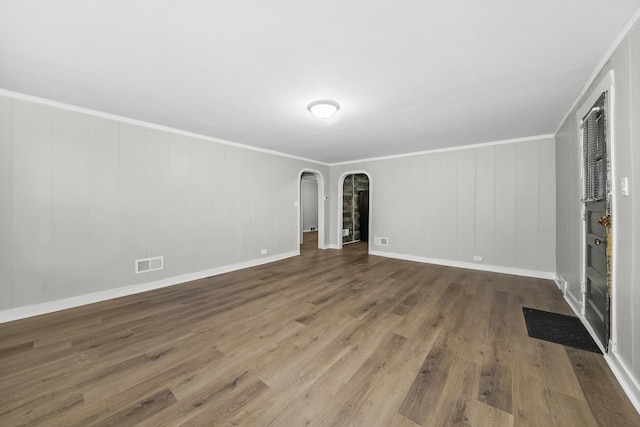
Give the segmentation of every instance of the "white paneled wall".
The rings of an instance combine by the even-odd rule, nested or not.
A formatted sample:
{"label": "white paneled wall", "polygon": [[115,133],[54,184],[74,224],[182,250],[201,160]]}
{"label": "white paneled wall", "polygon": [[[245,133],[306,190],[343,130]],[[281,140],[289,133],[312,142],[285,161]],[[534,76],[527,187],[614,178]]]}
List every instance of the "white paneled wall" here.
{"label": "white paneled wall", "polygon": [[[515,164],[516,162],[516,186],[515,257],[515,264],[521,268],[535,270],[539,263],[538,252],[539,240],[543,237],[539,225],[540,188],[539,184],[540,162],[540,149],[539,144],[531,143],[524,143],[517,146]],[[553,205],[548,207],[551,214],[555,209]],[[549,236],[550,244],[554,236]]]}
{"label": "white paneled wall", "polygon": [[53,112],[50,108],[30,103],[15,102],[12,110],[11,143],[11,219],[13,306],[21,306],[43,301],[52,301],[55,297],[55,290],[52,282],[55,281],[53,227]]}
{"label": "white paneled wall", "polygon": [[132,263],[135,259],[146,258],[146,211],[145,207],[146,191],[146,169],[148,168],[146,154],[146,139],[149,130],[141,127],[121,123],[119,131],[118,184],[118,198],[117,202],[118,210],[118,221],[117,274],[114,278],[117,282],[125,285],[143,283],[146,275],[132,275]]}
{"label": "white paneled wall", "polygon": [[[442,203],[433,203],[433,201],[441,201],[444,188],[443,184],[445,179],[442,166],[442,156],[424,156],[425,160],[425,174],[424,179],[420,184],[426,197],[424,204],[424,212],[425,232],[421,235],[422,239],[414,252],[419,253],[422,246],[428,241],[442,242],[445,233],[441,224],[442,210]],[[433,258],[443,258],[443,251],[441,245],[436,245],[432,249]]]}
{"label": "white paneled wall", "polygon": [[[539,265],[552,266],[554,267],[551,271],[555,272],[555,261],[556,249],[554,243],[556,236],[556,179],[555,144],[540,144],[539,149],[539,164],[538,171],[539,185],[538,222],[539,237],[538,248],[538,261]],[[552,246],[553,250],[549,250],[549,246]]]}
{"label": "white paneled wall", "polygon": [[496,263],[495,259],[496,213],[496,196],[497,192],[496,183],[496,147],[486,147],[475,150],[476,157],[475,168],[476,175],[475,186],[475,214],[474,235],[475,249],[477,253],[482,254],[484,263],[491,265]]}
{"label": "white paneled wall", "polygon": [[[171,174],[169,151],[170,153],[169,134],[155,130],[145,129],[145,156],[146,160],[144,209],[145,217],[145,240],[146,244],[145,253],[146,257],[164,256],[169,260],[173,260],[173,251],[171,243],[171,233],[164,232],[167,224],[171,224],[171,209],[172,194],[170,190]],[[165,274],[179,275],[172,271],[176,267],[171,263],[166,263],[167,272],[157,271],[147,273],[147,279],[155,280]]]}
{"label": "white paneled wall", "polygon": [[[632,33],[629,45],[630,88],[629,92],[630,100],[630,109],[633,113],[630,132],[633,137],[633,142],[630,147],[632,162],[632,173],[630,185],[634,216],[637,218],[640,213],[640,199],[638,191],[640,187],[640,119],[637,114],[640,110],[640,31],[636,26],[636,30]],[[626,318],[620,318],[619,322],[628,322],[636,326],[630,330],[633,337],[632,347],[627,360],[632,359],[629,364],[633,367],[636,384],[640,384],[640,288],[637,284],[640,279],[640,228],[637,219],[632,231],[632,248],[633,256],[631,262],[633,266],[632,275],[636,284],[635,289],[631,291],[632,297],[630,301],[631,309]],[[618,339],[626,339],[623,335]],[[630,282],[625,285],[630,287]],[[637,399],[640,400],[640,392]]]}
{"label": "white paneled wall", "polygon": [[11,187],[11,112],[9,100],[0,97],[0,310],[11,308],[13,303],[13,299],[11,287],[12,252],[11,245],[11,206],[8,202],[10,199]]}
{"label": "white paneled wall", "polygon": [[[169,168],[170,182],[168,188],[170,201],[165,209],[168,210],[169,220],[172,226],[167,234],[169,250],[173,261],[171,265],[165,264],[168,273],[172,275],[179,275],[189,272],[191,268],[191,244],[193,231],[191,227],[191,211],[190,192],[184,190],[192,187],[189,182],[190,176],[190,149],[189,138],[177,135],[169,138]],[[160,247],[153,250],[162,250]]]}
{"label": "white paneled wall", "polygon": [[495,154],[495,207],[494,232],[493,236],[495,265],[516,266],[516,241],[517,205],[516,200],[517,190],[517,165],[516,161],[517,155],[517,148],[515,144],[494,146]]}
{"label": "white paneled wall", "polygon": [[[430,225],[429,231],[441,226],[441,233],[438,240],[429,238],[428,233],[423,245],[415,255],[432,257],[439,252],[439,258],[457,260],[458,226],[458,199],[457,195],[459,174],[458,169],[458,152],[447,152],[436,156],[441,158],[441,184],[440,199],[432,198],[425,203],[440,205],[440,215],[436,222]],[[401,241],[395,236],[388,236],[390,240],[389,251],[395,251],[401,245]],[[413,209],[411,199],[403,201],[404,208],[419,217],[421,211]],[[379,228],[377,223],[374,216],[374,230],[379,230],[384,235],[383,228]]]}
{"label": "white paneled wall", "polygon": [[[476,192],[476,150],[462,150],[457,152],[458,174],[458,185],[457,189],[453,189],[453,194],[457,195],[457,209],[456,224],[457,228],[456,251],[456,257],[453,259],[466,260],[472,260],[474,255],[477,254],[475,245],[476,209],[477,200],[475,196]],[[482,227],[485,224],[477,224]]]}
{"label": "white paneled wall", "polygon": [[[130,285],[142,285],[179,276],[258,262],[266,257],[260,251],[267,248],[268,257],[288,256],[297,252],[297,190],[299,171],[310,167],[328,175],[328,168],[321,165],[134,124],[108,119],[21,100],[0,97],[0,310],[14,309],[107,291]],[[164,270],[135,275],[134,268],[135,259],[164,255]]]}
{"label": "white paneled wall", "polygon": [[91,291],[89,272],[89,217],[88,155],[89,117],[66,111],[57,111],[53,112],[53,120],[52,199],[52,238],[54,251],[52,260],[53,286],[53,298],[58,299],[73,296]]}
{"label": "white paneled wall", "polygon": [[[388,237],[389,246],[370,246],[377,253],[436,262],[451,263],[495,270],[551,277],[555,271],[555,146],[552,138],[432,153],[336,166],[332,167],[332,194],[336,193],[337,177],[348,170],[365,170],[372,175],[372,204],[371,219],[373,236]],[[482,256],[482,263],[476,263],[473,256]]]}
{"label": "white paneled wall", "polygon": [[114,266],[118,266],[119,235],[118,218],[119,206],[118,202],[119,192],[118,186],[119,160],[119,125],[115,122],[99,118],[89,117],[88,156],[87,160],[88,170],[87,186],[88,192],[88,215],[89,219],[88,236],[88,265],[89,279],[87,284],[91,292],[103,291],[114,287]]}

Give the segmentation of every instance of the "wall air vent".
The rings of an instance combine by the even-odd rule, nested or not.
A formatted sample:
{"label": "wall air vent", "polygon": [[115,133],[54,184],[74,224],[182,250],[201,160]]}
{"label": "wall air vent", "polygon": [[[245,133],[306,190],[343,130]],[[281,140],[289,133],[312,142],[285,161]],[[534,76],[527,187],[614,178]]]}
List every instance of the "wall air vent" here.
{"label": "wall air vent", "polygon": [[163,269],[164,265],[163,255],[158,257],[149,258],[143,259],[139,259],[135,261],[135,274],[139,274]]}
{"label": "wall air vent", "polygon": [[374,245],[383,246],[388,246],[388,238],[384,237],[374,237]]}

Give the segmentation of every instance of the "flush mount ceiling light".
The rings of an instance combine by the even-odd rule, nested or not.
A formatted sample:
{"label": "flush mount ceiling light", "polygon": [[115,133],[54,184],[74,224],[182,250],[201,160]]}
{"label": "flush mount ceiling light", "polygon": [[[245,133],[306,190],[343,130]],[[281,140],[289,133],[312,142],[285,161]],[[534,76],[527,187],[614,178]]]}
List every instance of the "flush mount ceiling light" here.
{"label": "flush mount ceiling light", "polygon": [[336,112],[339,110],[340,106],[337,102],[330,100],[321,100],[312,102],[308,106],[308,110],[315,116],[322,119],[328,118],[332,116]]}

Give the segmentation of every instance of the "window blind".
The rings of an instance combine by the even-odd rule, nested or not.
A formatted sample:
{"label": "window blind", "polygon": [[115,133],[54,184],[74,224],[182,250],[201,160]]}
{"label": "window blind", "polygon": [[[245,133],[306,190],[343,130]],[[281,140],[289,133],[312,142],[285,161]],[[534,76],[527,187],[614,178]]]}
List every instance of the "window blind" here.
{"label": "window blind", "polygon": [[606,93],[603,93],[583,119],[582,124],[583,183],[583,200],[586,202],[603,200],[606,196],[607,163],[605,146],[606,130],[606,118],[605,111]]}

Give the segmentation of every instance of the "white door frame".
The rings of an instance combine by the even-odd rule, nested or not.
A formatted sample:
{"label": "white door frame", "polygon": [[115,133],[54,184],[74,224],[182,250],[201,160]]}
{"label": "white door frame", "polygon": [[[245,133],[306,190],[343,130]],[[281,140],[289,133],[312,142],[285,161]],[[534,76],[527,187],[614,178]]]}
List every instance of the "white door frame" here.
{"label": "white door frame", "polygon": [[325,222],[325,189],[324,178],[321,172],[308,168],[304,168],[298,172],[297,186],[298,184],[297,218],[297,227],[298,253],[300,249],[302,230],[301,214],[302,204],[301,194],[302,188],[302,174],[306,172],[314,174],[318,184],[318,249],[325,249],[325,234],[324,230]]}
{"label": "white door frame", "polygon": [[337,219],[337,243],[336,247],[340,250],[343,246],[342,241],[342,233],[343,221],[342,217],[343,213],[343,187],[346,176],[354,174],[363,174],[368,177],[369,185],[369,215],[368,252],[372,251],[371,250],[373,236],[371,232],[373,223],[372,218],[373,214],[372,203],[373,198],[372,185],[372,176],[367,170],[354,170],[352,171],[348,171],[341,174],[338,181]]}

